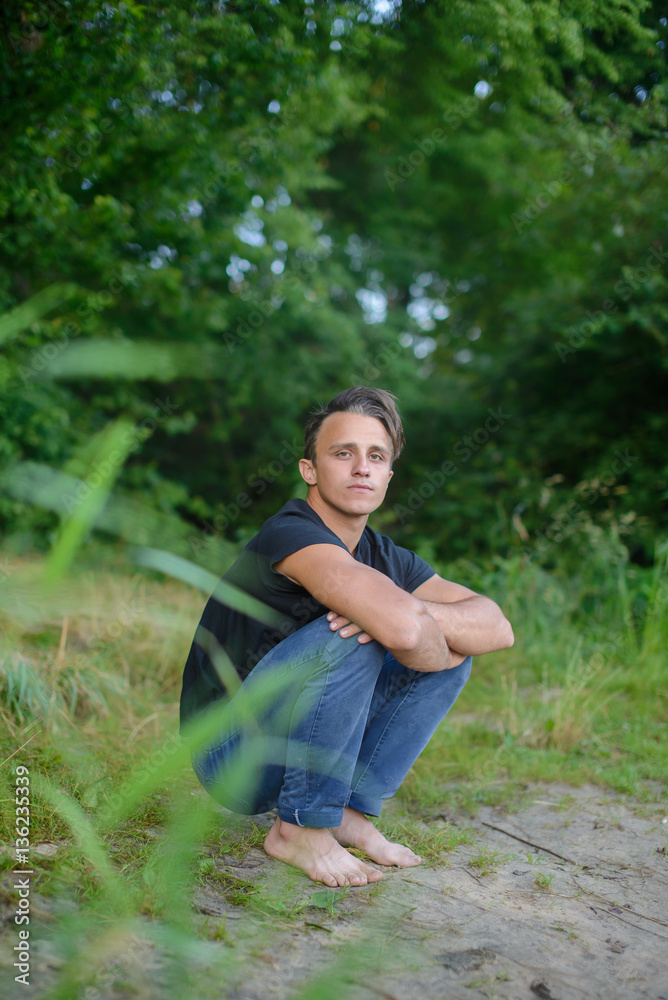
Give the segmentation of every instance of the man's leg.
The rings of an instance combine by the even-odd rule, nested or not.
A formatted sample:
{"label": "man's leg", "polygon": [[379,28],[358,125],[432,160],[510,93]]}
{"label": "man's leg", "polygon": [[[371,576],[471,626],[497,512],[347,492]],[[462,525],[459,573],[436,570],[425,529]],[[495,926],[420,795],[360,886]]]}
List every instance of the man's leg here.
{"label": "man's leg", "polygon": [[[285,639],[258,663],[229,705],[231,715],[238,712],[240,702],[256,702],[256,715],[246,724],[234,723],[219,739],[194,755],[193,766],[203,785],[217,800],[237,811],[251,813],[278,806],[278,818],[265,843],[266,852],[304,870],[310,877],[330,885],[362,884],[381,878],[381,873],[352,857],[332,836],[328,828],[341,825],[385,652],[378,643],[359,644],[354,636],[347,640],[332,632],[324,616]],[[249,791],[240,785],[238,771],[251,761],[256,785]],[[263,695],[263,686],[279,681],[283,688],[278,698]]]}
{"label": "man's leg", "polygon": [[380,816],[383,800],[394,795],[410,769],[457,698],[470,674],[472,658],[468,657],[460,665],[449,670],[435,673],[420,673],[400,665],[388,652],[376,686],[342,824],[331,831],[344,846],[354,846],[364,850],[372,860],[382,864],[417,864],[420,860],[404,846],[388,842],[364,814]]}

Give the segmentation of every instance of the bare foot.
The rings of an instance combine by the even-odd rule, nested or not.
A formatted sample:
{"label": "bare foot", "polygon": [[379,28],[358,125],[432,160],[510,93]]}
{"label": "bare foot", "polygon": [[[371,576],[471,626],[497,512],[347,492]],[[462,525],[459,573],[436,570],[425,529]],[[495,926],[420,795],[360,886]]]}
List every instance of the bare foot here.
{"label": "bare foot", "polygon": [[312,879],[331,887],[364,885],[384,878],[381,872],[355,858],[340,845],[327,828],[322,829],[303,827],[277,819],[264,840],[264,850],[270,856],[297,867]]}
{"label": "bare foot", "polygon": [[341,845],[345,847],[351,846],[363,850],[369,858],[379,864],[406,867],[412,867],[420,864],[422,859],[407,847],[401,844],[389,842],[370,820],[356,810],[345,806],[343,820],[340,826],[331,830],[332,834]]}

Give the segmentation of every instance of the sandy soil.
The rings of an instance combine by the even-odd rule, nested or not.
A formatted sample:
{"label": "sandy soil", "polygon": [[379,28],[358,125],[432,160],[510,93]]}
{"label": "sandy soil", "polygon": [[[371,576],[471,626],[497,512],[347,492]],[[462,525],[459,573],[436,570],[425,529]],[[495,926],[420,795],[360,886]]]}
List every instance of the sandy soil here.
{"label": "sandy soil", "polygon": [[[201,888],[193,901],[201,923],[224,925],[224,941],[203,941],[191,972],[228,1000],[289,1000],[317,976],[307,1000],[344,997],[353,1000],[477,1000],[484,997],[506,1000],[668,1000],[668,825],[665,814],[639,815],[635,804],[600,789],[553,785],[534,788],[527,804],[512,814],[485,807],[474,817],[447,817],[476,830],[476,842],[449,852],[442,865],[404,870],[387,869],[381,887],[363,887],[332,894],[255,849],[243,859],[214,858],[217,868],[262,887],[257,911],[231,903],[211,887]],[[150,944],[135,933],[110,963],[131,991],[119,992],[118,975],[109,973],[86,996],[91,1000],[124,996],[161,998],[161,964]],[[6,923],[0,939],[0,992],[4,997],[25,996],[25,988],[15,989],[9,956],[16,937],[14,924]],[[33,996],[42,994],[58,963],[45,947],[33,957]],[[489,872],[472,863],[482,851],[497,852]],[[223,978],[212,962],[223,948],[231,956]],[[270,815],[259,820],[269,825]]]}

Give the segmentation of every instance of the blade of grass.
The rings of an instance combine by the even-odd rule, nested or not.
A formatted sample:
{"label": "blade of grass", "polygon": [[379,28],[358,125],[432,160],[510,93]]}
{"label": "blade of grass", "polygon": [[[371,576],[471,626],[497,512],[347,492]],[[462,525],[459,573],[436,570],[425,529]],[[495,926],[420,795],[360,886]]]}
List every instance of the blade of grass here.
{"label": "blade of grass", "polygon": [[47,587],[51,587],[62,578],[69,567],[77,550],[94,524],[109,495],[111,486],[117,477],[132,444],[132,424],[122,417],[99,435],[99,445],[95,452],[90,468],[98,478],[96,484],[87,484],[90,491],[87,496],[82,498],[76,511],[64,524],[60,536],[51,551],[44,568],[44,582]]}
{"label": "blade of grass", "polygon": [[0,316],[0,344],[7,343],[15,338],[26,328],[67,299],[73,297],[80,289],[75,283],[55,283],[43,289],[18,306]]}
{"label": "blade of grass", "polygon": [[109,905],[111,912],[118,914],[127,913],[131,901],[128,894],[128,887],[114,868],[104,844],[96,832],[90,819],[74,799],[60,790],[47,777],[36,773],[32,778],[32,785],[36,793],[51,804],[70,828],[77,843],[85,856],[93,866],[100,879],[106,901]]}
{"label": "blade of grass", "polygon": [[283,620],[280,614],[238,588],[219,578],[186,559],[166,551],[144,547],[135,549],[131,553],[137,563],[179,579],[213,596],[228,606],[268,625],[277,625]]}

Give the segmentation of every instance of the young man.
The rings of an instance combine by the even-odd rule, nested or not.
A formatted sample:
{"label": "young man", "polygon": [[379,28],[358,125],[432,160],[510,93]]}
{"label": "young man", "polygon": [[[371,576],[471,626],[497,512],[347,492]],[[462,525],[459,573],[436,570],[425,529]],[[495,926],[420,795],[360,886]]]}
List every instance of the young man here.
{"label": "young man", "polygon": [[[267,854],[291,864],[327,886],[361,885],[383,878],[380,870],[353,857],[345,848],[358,847],[378,865],[414,866],[422,860],[407,847],[388,842],[367,817],[380,815],[383,799],[393,796],[464,686],[471,670],[471,657],[513,645],[512,627],[494,602],[440,576],[421,558],[367,527],[368,515],[381,505],[404,439],[393,395],[376,388],[356,387],[344,391],[308,420],[300,472],[308,488],[306,500],[293,499],[265,523],[223,579],[280,613],[279,627],[272,628],[210,597],[185,667],[181,704],[181,726],[227,693],[213,662],[228,658],[244,681],[225,707],[219,734],[193,753],[193,767],[201,783],[215,799],[234,811],[253,815],[276,807],[279,813],[263,844]],[[248,704],[255,703],[254,717],[248,720]]]}

